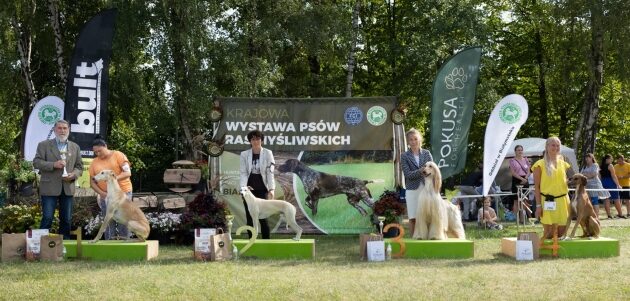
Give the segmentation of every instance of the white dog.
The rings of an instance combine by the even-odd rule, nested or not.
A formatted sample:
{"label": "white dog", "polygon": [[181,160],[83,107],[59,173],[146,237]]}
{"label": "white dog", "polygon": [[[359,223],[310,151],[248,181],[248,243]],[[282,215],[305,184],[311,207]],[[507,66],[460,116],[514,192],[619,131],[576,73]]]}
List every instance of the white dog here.
{"label": "white dog", "polygon": [[107,181],[107,195],[106,199],[107,205],[107,211],[103,222],[95,239],[91,243],[97,242],[102,236],[105,230],[109,224],[112,218],[119,223],[124,225],[142,241],[146,240],[150,231],[150,225],[143,212],[134,204],[128,201],[126,193],[121,190],[115,175],[113,171],[109,170],[104,170],[94,176],[93,180],[98,181]]}
{"label": "white dog", "polygon": [[257,233],[261,232],[258,222],[259,219],[263,219],[275,214],[281,214],[289,227],[297,234],[293,239],[294,240],[299,241],[303,230],[298,225],[295,220],[296,212],[296,208],[291,204],[285,201],[279,200],[271,200],[261,199],[254,196],[248,187],[241,187],[240,192],[247,204],[248,209],[253,221],[254,227]]}
{"label": "white dog", "polygon": [[465,234],[461,218],[461,214],[458,207],[443,199],[440,194],[441,184],[442,183],[440,170],[436,164],[432,162],[427,162],[423,167],[421,171],[425,180],[424,186],[420,193],[413,239],[422,239],[443,240],[449,237],[453,237],[461,239],[465,239]]}

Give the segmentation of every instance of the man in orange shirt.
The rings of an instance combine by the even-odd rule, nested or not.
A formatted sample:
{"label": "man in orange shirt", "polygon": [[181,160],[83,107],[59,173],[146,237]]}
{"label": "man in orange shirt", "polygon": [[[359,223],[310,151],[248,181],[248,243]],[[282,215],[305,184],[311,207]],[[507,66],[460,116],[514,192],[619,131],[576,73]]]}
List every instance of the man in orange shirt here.
{"label": "man in orange shirt", "polygon": [[[622,189],[630,189],[630,163],[625,162],[624,156],[620,153],[617,159],[617,164],[614,165],[615,174],[617,175],[618,181]],[[625,201],[627,210],[627,217],[630,218],[630,191],[620,191],[620,198],[623,205]]]}
{"label": "man in orange shirt", "polygon": [[[126,193],[129,200],[131,200],[132,194],[132,184],[130,179],[131,175],[130,163],[125,154],[119,151],[109,150],[106,141],[101,138],[96,138],[93,142],[93,149],[95,156],[89,168],[89,174],[91,179],[97,174],[104,170],[112,170],[117,177],[118,182],[122,191]],[[107,195],[107,184],[105,181],[101,182],[96,182],[91,180],[90,184],[93,190],[98,194],[97,199],[98,204],[101,210],[101,216],[104,217],[107,211],[107,204],[105,200]],[[104,239],[111,239],[115,237],[122,239],[129,239],[129,231],[125,226],[112,221],[113,224],[110,224],[104,234]]]}

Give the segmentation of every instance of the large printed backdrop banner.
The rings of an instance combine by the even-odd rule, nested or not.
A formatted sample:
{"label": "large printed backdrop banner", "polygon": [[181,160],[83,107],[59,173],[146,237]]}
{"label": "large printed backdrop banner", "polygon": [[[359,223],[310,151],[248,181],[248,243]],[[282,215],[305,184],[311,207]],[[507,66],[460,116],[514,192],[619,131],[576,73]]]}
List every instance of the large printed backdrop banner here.
{"label": "large printed backdrop banner", "polygon": [[431,117],[431,152],[435,161],[439,166],[444,179],[458,173],[465,167],[466,161],[469,130],[472,118],[477,84],[479,73],[479,65],[482,51],[481,47],[472,47],[463,50],[450,58],[441,68],[436,77],[433,85]]}
{"label": "large printed backdrop banner", "polygon": [[226,134],[225,150],[242,150],[249,146],[245,135],[256,128],[266,134],[265,144],[270,150],[295,151],[309,150],[320,151],[359,150],[392,150],[393,129],[389,116],[394,107],[396,99],[392,97],[375,97],[373,98],[321,98],[299,99],[264,98],[255,99],[247,98],[219,98],[224,115],[217,133],[218,138]]}
{"label": "large printed backdrop banner", "polygon": [[[225,151],[216,162],[218,166],[211,167],[219,173],[211,175],[220,184],[219,197],[228,203],[229,209],[235,216],[235,228],[246,223],[243,202],[239,194],[239,152],[251,148],[245,136],[252,130],[261,130],[265,135],[263,146],[273,151],[275,160],[276,198],[285,200],[296,206],[298,223],[306,233],[361,233],[372,230],[370,199],[363,201],[352,197],[367,189],[374,200],[385,190],[394,188],[394,170],[392,156],[394,128],[390,115],[397,105],[395,97],[372,97],[368,98],[320,98],[298,99],[263,98],[216,98],[224,113],[214,137],[225,137]],[[306,203],[307,195],[305,185],[321,192],[315,215]],[[344,177],[348,177],[336,183],[314,187],[322,173]],[[276,232],[289,233],[283,225]],[[269,226],[275,226],[277,219],[272,219]],[[346,181],[357,181],[353,185]]]}
{"label": "large printed backdrop banner", "polygon": [[83,157],[94,157],[92,149],[92,142],[97,134],[105,138],[107,133],[107,109],[109,76],[108,71],[112,49],[112,43],[116,13],[116,9],[109,9],[100,13],[87,22],[77,39],[68,74],[66,93],[65,118],[71,123],[71,130],[70,139],[74,141],[80,146]]}

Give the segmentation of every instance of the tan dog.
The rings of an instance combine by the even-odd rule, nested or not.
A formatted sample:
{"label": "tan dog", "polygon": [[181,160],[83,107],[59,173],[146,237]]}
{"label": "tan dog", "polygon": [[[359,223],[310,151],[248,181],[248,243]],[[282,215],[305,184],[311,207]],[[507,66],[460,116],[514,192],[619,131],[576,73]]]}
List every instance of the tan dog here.
{"label": "tan dog", "polygon": [[295,220],[296,208],[288,202],[280,200],[270,200],[260,199],[254,196],[248,187],[241,187],[240,192],[247,204],[248,209],[253,221],[254,227],[258,234],[260,231],[258,221],[259,219],[263,219],[275,214],[282,214],[287,224],[296,234],[293,240],[299,241],[303,230],[298,225]]}
{"label": "tan dog", "polygon": [[90,242],[93,243],[98,242],[112,219],[119,223],[124,225],[142,241],[145,241],[149,234],[150,230],[150,225],[143,212],[134,204],[128,201],[126,193],[122,191],[119,185],[115,174],[110,170],[104,170],[94,176],[93,179],[98,182],[103,181],[107,181],[107,195],[106,199],[107,205],[107,211],[103,222],[95,239]]}
{"label": "tan dog", "polygon": [[[575,174],[571,179],[571,184],[574,184],[576,188],[575,196],[571,203],[571,211],[572,213],[567,220],[566,229],[569,229],[572,219],[573,213],[577,217],[576,222],[568,239],[572,239],[576,232],[578,225],[580,225],[583,231],[583,235],[580,237],[598,238],[600,233],[600,224],[589,197],[585,189],[587,182],[587,178],[581,174]],[[567,239],[566,235],[563,239]]]}
{"label": "tan dog", "polygon": [[443,240],[449,237],[461,239],[465,239],[465,233],[461,219],[461,214],[459,208],[451,203],[442,199],[440,192],[442,181],[441,173],[438,166],[433,162],[427,162],[421,170],[425,182],[419,196],[417,215],[413,238],[418,239],[425,240],[429,239],[434,240]]}

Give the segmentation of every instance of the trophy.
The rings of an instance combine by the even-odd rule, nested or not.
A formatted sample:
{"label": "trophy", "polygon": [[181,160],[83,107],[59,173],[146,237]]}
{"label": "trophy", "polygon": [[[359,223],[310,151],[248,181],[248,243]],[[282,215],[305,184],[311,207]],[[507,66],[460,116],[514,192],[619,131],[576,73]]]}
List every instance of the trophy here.
{"label": "trophy", "polygon": [[381,235],[383,235],[383,229],[385,218],[384,216],[378,216],[377,218],[379,222],[380,232]]}
{"label": "trophy", "polygon": [[234,216],[232,215],[226,215],[227,222],[228,228],[229,239],[232,240],[231,231],[231,230],[233,223]]}
{"label": "trophy", "polygon": [[62,176],[64,178],[68,177],[68,173],[65,165],[67,156],[67,151],[64,147],[64,149],[60,151],[61,155],[61,158],[64,162],[64,164]]}

